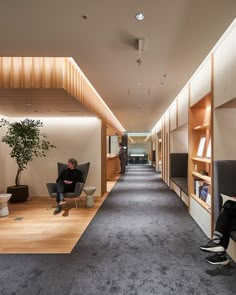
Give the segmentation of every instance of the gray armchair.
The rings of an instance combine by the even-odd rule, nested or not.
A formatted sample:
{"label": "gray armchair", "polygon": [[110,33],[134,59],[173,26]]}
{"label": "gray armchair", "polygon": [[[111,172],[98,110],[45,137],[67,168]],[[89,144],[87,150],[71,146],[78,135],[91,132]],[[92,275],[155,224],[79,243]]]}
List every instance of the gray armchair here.
{"label": "gray armchair", "polygon": [[[77,164],[76,170],[77,168],[80,172],[81,171],[83,179],[83,183],[79,182],[76,183],[74,192],[70,192],[64,193],[64,197],[67,198],[73,198],[75,201],[76,208],[78,208],[77,201],[79,199],[86,181],[90,165],[90,162],[87,163],[78,165]],[[56,198],[57,194],[57,188],[56,183],[48,183],[46,184],[49,195],[48,207],[49,209],[51,199],[54,198]],[[58,176],[60,175],[63,170],[67,168],[67,164],[62,163],[58,162],[57,164],[58,172]]]}

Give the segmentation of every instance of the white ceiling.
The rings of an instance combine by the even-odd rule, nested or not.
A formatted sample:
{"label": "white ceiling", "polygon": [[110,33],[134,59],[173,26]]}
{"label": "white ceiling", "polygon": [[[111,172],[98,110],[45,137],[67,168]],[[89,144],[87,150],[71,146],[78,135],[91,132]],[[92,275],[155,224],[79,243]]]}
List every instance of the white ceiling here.
{"label": "white ceiling", "polygon": [[[88,78],[127,131],[140,132],[150,131],[170,103],[176,96],[236,16],[236,0],[39,0],[26,0],[22,1],[8,0],[0,0],[0,56],[64,56],[73,57]],[[145,38],[145,48],[142,56],[143,62],[139,68],[137,62],[138,52],[134,41],[139,38]],[[145,20],[139,23],[135,18],[137,12],[144,12]],[[163,74],[168,74],[170,78],[164,79]],[[88,15],[87,20],[83,19],[82,15]],[[159,84],[164,81],[164,85]],[[141,81],[141,85],[136,84]]]}

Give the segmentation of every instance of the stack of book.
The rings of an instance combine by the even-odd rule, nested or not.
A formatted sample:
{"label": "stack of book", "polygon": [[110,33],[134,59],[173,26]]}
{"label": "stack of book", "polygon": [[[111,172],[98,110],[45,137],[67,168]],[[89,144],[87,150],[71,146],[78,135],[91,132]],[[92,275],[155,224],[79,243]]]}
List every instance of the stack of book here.
{"label": "stack of book", "polygon": [[202,180],[196,178],[194,186],[194,191],[195,195],[205,202],[209,205],[210,205],[210,189],[209,184],[208,184]]}

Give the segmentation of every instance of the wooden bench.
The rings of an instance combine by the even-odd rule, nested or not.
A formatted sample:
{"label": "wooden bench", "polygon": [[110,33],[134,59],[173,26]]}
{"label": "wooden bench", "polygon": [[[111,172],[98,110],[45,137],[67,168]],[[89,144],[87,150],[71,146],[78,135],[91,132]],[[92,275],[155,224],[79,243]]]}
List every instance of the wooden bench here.
{"label": "wooden bench", "polygon": [[174,190],[178,196],[180,196],[184,202],[188,207],[188,180],[187,176],[188,172],[188,154],[186,153],[171,153],[170,156],[170,188]]}

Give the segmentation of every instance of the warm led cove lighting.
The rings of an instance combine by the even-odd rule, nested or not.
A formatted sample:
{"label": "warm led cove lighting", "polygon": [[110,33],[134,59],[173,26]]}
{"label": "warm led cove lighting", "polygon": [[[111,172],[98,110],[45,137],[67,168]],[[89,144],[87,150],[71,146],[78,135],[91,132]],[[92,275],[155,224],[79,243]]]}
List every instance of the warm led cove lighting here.
{"label": "warm led cove lighting", "polygon": [[144,19],[144,15],[141,13],[140,13],[136,15],[135,18],[140,21]]}

